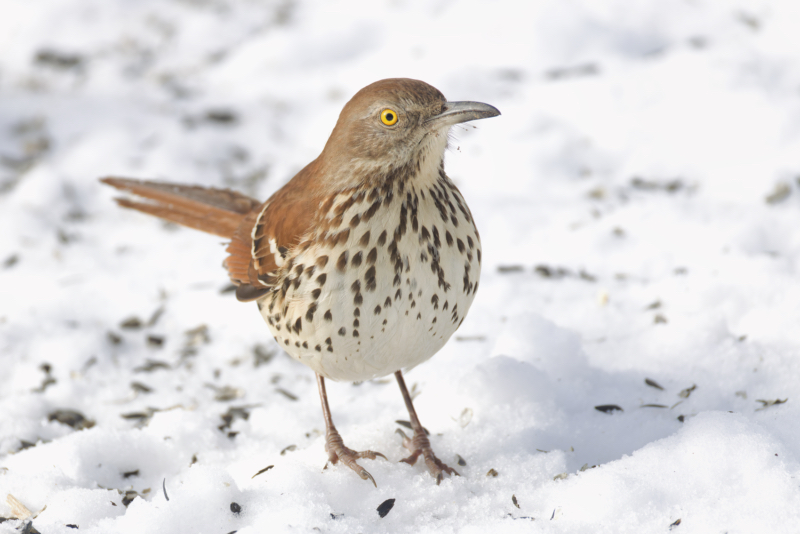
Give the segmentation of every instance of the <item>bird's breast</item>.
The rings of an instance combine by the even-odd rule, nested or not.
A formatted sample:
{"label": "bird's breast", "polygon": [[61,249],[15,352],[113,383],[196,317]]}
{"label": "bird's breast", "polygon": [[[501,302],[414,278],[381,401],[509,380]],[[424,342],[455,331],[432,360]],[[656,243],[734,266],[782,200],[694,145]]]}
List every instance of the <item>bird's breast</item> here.
{"label": "bird's breast", "polygon": [[277,342],[293,357],[324,376],[336,380],[365,380],[414,366],[426,360],[438,351],[461,324],[471,304],[478,286],[481,258],[479,235],[465,200],[440,167],[435,177],[422,180],[411,177],[371,189],[339,194],[331,203],[323,224],[291,250],[272,291],[259,302],[259,307]]}

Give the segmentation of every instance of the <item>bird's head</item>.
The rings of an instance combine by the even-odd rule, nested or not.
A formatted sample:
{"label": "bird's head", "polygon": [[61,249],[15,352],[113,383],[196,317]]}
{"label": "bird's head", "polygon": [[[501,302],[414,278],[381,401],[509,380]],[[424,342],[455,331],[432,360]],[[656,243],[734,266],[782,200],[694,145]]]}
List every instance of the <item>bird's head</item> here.
{"label": "bird's head", "polygon": [[384,172],[411,164],[419,167],[423,160],[433,160],[437,168],[447,145],[447,135],[451,126],[468,121],[496,116],[501,113],[491,105],[477,102],[448,102],[441,92],[427,83],[411,79],[398,78],[382,80],[369,85],[359,91],[344,107],[321,157],[328,163],[338,167],[358,168],[369,174]]}

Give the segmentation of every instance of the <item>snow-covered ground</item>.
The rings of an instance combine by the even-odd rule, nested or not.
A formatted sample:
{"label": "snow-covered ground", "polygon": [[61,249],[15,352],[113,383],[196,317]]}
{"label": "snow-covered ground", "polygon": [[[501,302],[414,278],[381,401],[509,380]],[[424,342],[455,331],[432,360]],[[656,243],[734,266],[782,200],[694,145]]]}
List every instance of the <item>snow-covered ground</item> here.
{"label": "snow-covered ground", "polygon": [[[25,516],[13,498],[36,515],[31,524],[41,533],[476,532],[568,532],[786,533],[800,531],[800,6],[796,1],[576,0],[472,2],[413,0],[370,2],[275,0],[6,0],[0,4],[0,517]],[[111,174],[231,187],[265,199],[319,153],[344,103],[361,87],[384,77],[425,79],[453,100],[479,100],[498,106],[503,116],[456,128],[446,166],[471,206],[484,244],[482,287],[462,328],[438,355],[406,376],[438,456],[462,473],[437,487],[422,465],[406,466],[395,420],[408,418],[393,379],[328,385],[333,416],[349,447],[382,451],[390,461],[363,461],[378,489],[341,466],[326,469],[322,418],[312,372],[279,351],[253,304],[239,304],[226,289],[222,240],[119,209],[97,178]],[[0,522],[1,533],[26,529],[16,518]],[[383,518],[376,509],[390,498],[395,504]]]}

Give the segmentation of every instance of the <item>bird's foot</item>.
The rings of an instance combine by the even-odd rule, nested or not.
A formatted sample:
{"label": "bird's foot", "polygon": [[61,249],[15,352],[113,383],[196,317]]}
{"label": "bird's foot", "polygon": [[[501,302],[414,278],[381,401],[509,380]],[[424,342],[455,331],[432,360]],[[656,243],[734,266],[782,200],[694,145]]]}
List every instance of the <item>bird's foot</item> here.
{"label": "bird's foot", "polygon": [[430,473],[436,480],[438,486],[443,479],[444,473],[452,475],[460,476],[458,472],[444,463],[435,456],[424,430],[415,430],[413,438],[409,438],[402,430],[398,429],[395,431],[403,437],[403,446],[411,452],[411,455],[401,461],[413,466],[421,455]]}
{"label": "bird's foot", "polygon": [[364,458],[369,459],[375,459],[379,457],[386,459],[386,456],[381,453],[369,450],[363,451],[355,451],[345,446],[341,437],[335,428],[326,432],[326,444],[325,449],[328,453],[328,459],[330,463],[334,465],[340,461],[346,466],[353,470],[364,480],[370,480],[377,488],[377,484],[371,474],[358,464],[356,460]]}

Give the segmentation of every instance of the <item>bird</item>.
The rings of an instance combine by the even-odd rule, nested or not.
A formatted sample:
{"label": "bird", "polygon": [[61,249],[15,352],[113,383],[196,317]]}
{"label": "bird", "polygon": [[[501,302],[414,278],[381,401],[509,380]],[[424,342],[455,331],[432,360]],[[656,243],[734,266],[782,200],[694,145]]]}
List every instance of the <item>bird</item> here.
{"label": "bird", "polygon": [[377,81],[361,89],[346,103],[320,155],[263,203],[233,190],[109,176],[100,181],[135,196],[115,198],[119,205],[228,239],[226,267],[239,301],[255,302],[275,341],[290,356],[315,372],[326,430],[325,447],[330,465],[341,463],[378,487],[373,477],[357,460],[387,457],[372,450],[356,451],[347,447],[333,423],[324,380],[361,381],[394,374],[409,414],[412,437],[398,429],[409,455],[400,461],[414,465],[420,456],[437,483],[459,473],[437,457],[416,412],[402,373],[427,360],[442,348],[463,321],[478,289],[482,258],[480,237],[467,202],[443,168],[452,125],[501,115],[495,107],[476,101],[448,101],[438,89],[418,79],[394,78]]}

